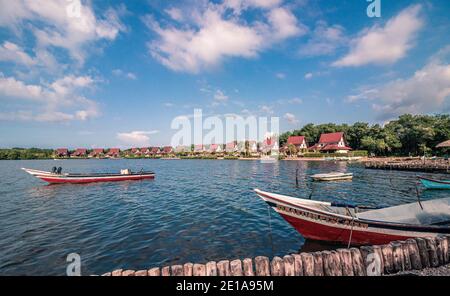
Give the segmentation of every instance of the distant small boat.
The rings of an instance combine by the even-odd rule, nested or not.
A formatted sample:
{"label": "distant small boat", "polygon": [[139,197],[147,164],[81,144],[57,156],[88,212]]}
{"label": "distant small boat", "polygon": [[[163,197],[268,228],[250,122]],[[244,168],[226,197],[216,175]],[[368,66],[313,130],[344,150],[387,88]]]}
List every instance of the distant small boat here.
{"label": "distant small boat", "polygon": [[316,181],[333,181],[346,180],[350,180],[353,178],[353,174],[352,173],[348,173],[332,172],[333,173],[328,173],[311,175],[311,178]]}
{"label": "distant small boat", "polygon": [[420,206],[418,202],[379,209],[372,209],[351,205],[303,199],[277,194],[254,189],[257,195],[269,205],[272,209],[278,213],[302,235],[308,239],[353,245],[378,244],[386,244],[392,241],[416,238],[435,237],[440,234],[450,234],[450,198],[422,201]]}
{"label": "distant small boat", "polygon": [[78,184],[82,183],[105,182],[122,181],[133,180],[154,179],[156,175],[152,172],[131,172],[129,169],[123,170],[119,173],[93,173],[83,174],[63,173],[53,170],[53,172],[44,171],[22,168],[26,172],[38,178],[51,184],[66,183]]}
{"label": "distant small boat", "polygon": [[450,180],[437,180],[418,176],[418,178],[422,184],[426,189],[450,189]]}

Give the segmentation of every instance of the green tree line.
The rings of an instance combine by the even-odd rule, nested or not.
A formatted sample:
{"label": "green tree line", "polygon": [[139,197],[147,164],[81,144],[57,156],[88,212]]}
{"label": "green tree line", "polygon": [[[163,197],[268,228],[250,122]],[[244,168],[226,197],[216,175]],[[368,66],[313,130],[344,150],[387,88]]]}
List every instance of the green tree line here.
{"label": "green tree line", "polygon": [[0,160],[7,160],[30,159],[45,159],[52,158],[53,154],[53,150],[49,149],[29,148],[13,148],[11,149],[0,149]]}
{"label": "green tree line", "polygon": [[450,115],[446,114],[432,115],[414,115],[406,114],[401,116],[397,119],[389,122],[384,125],[376,124],[371,125],[364,122],[357,122],[352,125],[346,124],[337,124],[331,123],[315,125],[311,123],[304,126],[300,129],[284,133],[280,136],[280,144],[283,145],[287,142],[288,137],[302,135],[306,137],[307,142],[311,145],[317,143],[322,133],[340,132],[344,132],[348,143],[354,150],[366,150],[372,154],[383,156],[395,155],[410,156],[422,155],[426,153],[440,154],[445,153],[445,150],[436,149],[435,146],[439,143],[450,139]]}

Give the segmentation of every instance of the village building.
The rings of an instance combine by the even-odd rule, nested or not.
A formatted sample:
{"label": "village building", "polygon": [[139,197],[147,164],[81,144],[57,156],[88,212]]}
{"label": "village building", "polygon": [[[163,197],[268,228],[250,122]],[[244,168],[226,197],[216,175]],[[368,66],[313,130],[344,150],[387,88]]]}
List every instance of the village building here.
{"label": "village building", "polygon": [[151,147],[150,151],[150,155],[154,155],[153,156],[157,155],[161,153],[160,147]]}
{"label": "village building", "polygon": [[318,152],[333,153],[348,153],[351,148],[347,146],[345,139],[344,132],[337,132],[335,133],[331,133],[321,134],[320,138],[318,143],[313,146],[309,148],[309,150]]}
{"label": "village building", "polygon": [[249,141],[249,151],[251,154],[255,154],[258,153],[258,146],[256,141]]}
{"label": "village building", "polygon": [[120,149],[118,148],[110,148],[108,153],[107,154],[108,157],[112,158],[116,158],[120,157]]}
{"label": "village building", "polygon": [[179,145],[181,146],[177,146],[175,149],[175,152],[178,153],[186,153],[190,152],[191,148],[190,150],[190,147],[186,146]]}
{"label": "village building", "polygon": [[194,152],[197,153],[201,153],[205,151],[205,149],[203,145],[202,144],[198,144],[194,146]]}
{"label": "village building", "polygon": [[218,144],[211,144],[209,148],[209,152],[212,153],[221,153],[223,152],[222,145]]}
{"label": "village building", "polygon": [[232,141],[234,142],[231,142],[227,143],[225,147],[225,151],[228,153],[234,153],[238,151],[238,148],[236,142]]}
{"label": "village building", "polygon": [[89,157],[100,157],[104,156],[104,149],[102,148],[94,148],[92,152],[89,155]]}
{"label": "village building", "polygon": [[141,149],[140,147],[140,151],[141,155],[147,156],[150,155],[150,148],[146,147],[142,147]]}
{"label": "village building", "polygon": [[170,146],[165,146],[164,148],[163,146],[162,153],[162,154],[166,154],[164,155],[170,154],[174,152],[173,148]]}
{"label": "village building", "polygon": [[292,145],[294,145],[299,152],[307,150],[308,148],[305,136],[290,136],[287,141],[287,146]]}
{"label": "village building", "polygon": [[58,157],[67,157],[69,156],[69,152],[67,148],[59,148],[55,150],[55,156]]}
{"label": "village building", "polygon": [[77,148],[71,155],[71,157],[86,157],[87,155],[87,149],[85,148]]}

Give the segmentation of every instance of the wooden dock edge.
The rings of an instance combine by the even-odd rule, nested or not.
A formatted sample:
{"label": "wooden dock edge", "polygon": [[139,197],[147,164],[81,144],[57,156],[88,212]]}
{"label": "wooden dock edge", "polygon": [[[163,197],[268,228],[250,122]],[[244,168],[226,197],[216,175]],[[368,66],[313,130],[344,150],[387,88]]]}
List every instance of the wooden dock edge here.
{"label": "wooden dock edge", "polygon": [[367,246],[362,246],[358,248],[340,249],[329,251],[322,251],[307,253],[292,254],[281,257],[275,256],[271,261],[268,257],[262,256],[250,258],[231,260],[222,260],[218,262],[212,261],[205,264],[188,263],[169,266],[151,268],[147,270],[128,270],[118,269],[104,274],[101,276],[372,276],[389,275],[412,270],[421,270],[425,268],[442,266],[450,263],[449,254],[450,235],[441,235],[433,237],[409,239],[405,241],[395,241],[385,245]]}

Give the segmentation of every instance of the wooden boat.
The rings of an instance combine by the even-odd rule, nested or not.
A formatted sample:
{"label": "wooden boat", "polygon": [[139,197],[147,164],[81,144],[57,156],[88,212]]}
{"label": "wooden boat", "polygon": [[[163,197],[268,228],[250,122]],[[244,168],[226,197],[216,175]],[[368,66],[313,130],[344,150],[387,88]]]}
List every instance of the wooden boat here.
{"label": "wooden boat", "polygon": [[132,172],[129,170],[123,170],[119,173],[94,173],[84,174],[62,173],[44,171],[22,168],[26,172],[42,180],[52,184],[65,183],[79,184],[80,183],[107,182],[118,181],[137,180],[150,179],[154,179],[155,175],[153,172]]}
{"label": "wooden boat", "polygon": [[302,199],[262,191],[255,188],[256,194],[278,213],[301,234],[308,239],[353,245],[378,244],[385,244],[397,240],[404,240],[409,238],[426,237],[434,237],[440,234],[450,234],[450,197],[436,200],[422,201],[420,207],[419,202],[380,209],[362,209],[350,205],[334,204],[334,203]]}
{"label": "wooden boat", "polygon": [[450,180],[437,180],[418,176],[418,178],[422,184],[426,189],[450,189]]}
{"label": "wooden boat", "polygon": [[316,181],[335,181],[346,180],[350,180],[353,178],[353,174],[352,173],[348,173],[332,172],[333,173],[318,174],[312,175],[311,178]]}

